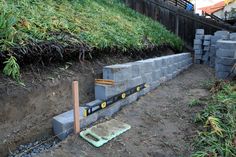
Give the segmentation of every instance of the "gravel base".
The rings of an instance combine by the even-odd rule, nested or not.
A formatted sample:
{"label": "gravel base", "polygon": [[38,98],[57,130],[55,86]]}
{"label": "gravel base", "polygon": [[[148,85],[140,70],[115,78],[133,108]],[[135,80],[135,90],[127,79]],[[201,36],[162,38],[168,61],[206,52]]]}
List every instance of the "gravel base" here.
{"label": "gravel base", "polygon": [[34,141],[34,142],[22,145],[19,146],[15,151],[10,153],[8,156],[9,157],[32,157],[44,151],[49,149],[59,143],[61,141],[56,137],[45,137],[39,140]]}

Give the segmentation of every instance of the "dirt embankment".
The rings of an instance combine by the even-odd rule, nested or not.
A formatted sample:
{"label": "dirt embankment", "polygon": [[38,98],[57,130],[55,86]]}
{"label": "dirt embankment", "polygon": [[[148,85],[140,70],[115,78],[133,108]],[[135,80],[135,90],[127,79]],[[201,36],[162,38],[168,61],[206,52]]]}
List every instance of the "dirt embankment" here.
{"label": "dirt embankment", "polygon": [[104,53],[104,55],[99,54],[89,61],[85,61],[81,63],[74,61],[47,66],[37,65],[30,65],[22,69],[22,79],[25,84],[25,87],[17,85],[11,80],[5,77],[0,74],[0,118],[0,156],[6,156],[8,152],[15,149],[18,145],[29,142],[42,136],[43,135],[52,134],[51,123],[52,117],[72,108],[71,95],[71,84],[73,80],[79,80],[80,92],[80,99],[81,103],[84,103],[94,99],[94,79],[100,77],[102,73],[102,67],[105,65],[128,62],[143,58],[158,56],[165,54],[171,54],[174,52],[169,49],[163,49],[159,51],[152,51],[152,53],[144,54],[146,53],[136,55],[132,53],[132,56],[108,53]]}

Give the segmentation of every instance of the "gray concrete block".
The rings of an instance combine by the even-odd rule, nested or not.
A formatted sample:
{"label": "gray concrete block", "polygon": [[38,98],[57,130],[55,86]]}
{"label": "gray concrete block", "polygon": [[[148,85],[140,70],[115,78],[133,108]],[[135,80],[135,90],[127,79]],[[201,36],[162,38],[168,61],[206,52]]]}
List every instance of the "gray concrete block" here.
{"label": "gray concrete block", "polygon": [[226,79],[229,75],[231,73],[227,72],[216,72],[215,75],[216,73],[216,78],[221,79]]}
{"label": "gray concrete block", "polygon": [[204,41],[210,41],[212,36],[213,35],[204,35]]}
{"label": "gray concrete block", "polygon": [[127,98],[129,104],[134,102],[138,99],[139,93],[138,91],[137,93],[135,93],[131,95],[128,97]]}
{"label": "gray concrete block", "polygon": [[202,55],[203,53],[203,51],[201,50],[194,50],[194,53],[197,55]]}
{"label": "gray concrete block", "polygon": [[204,39],[204,35],[195,35],[195,39],[198,39],[203,40]]}
{"label": "gray concrete block", "polygon": [[214,36],[219,36],[223,38],[221,39],[228,39],[229,37],[229,32],[227,31],[216,31],[214,34]]}
{"label": "gray concrete block", "polygon": [[202,45],[198,45],[194,44],[194,50],[201,50],[202,49]]}
{"label": "gray concrete block", "polygon": [[162,58],[161,57],[157,57],[159,58],[155,59],[154,64],[155,62],[155,68],[157,69],[161,69],[162,67]]}
{"label": "gray concrete block", "polygon": [[150,93],[151,87],[149,83],[148,87],[145,88],[139,92],[138,97],[146,95],[149,91]]}
{"label": "gray concrete block", "polygon": [[127,81],[116,83],[113,85],[107,85],[95,84],[95,99],[105,100],[106,99],[127,90],[128,88],[128,79]]}
{"label": "gray concrete block", "polygon": [[144,83],[141,76],[139,76],[134,78],[133,78],[129,80],[128,84],[128,88],[132,88],[141,84]]}
{"label": "gray concrete block", "polygon": [[167,80],[171,80],[173,78],[173,74],[167,74]]}
{"label": "gray concrete block", "polygon": [[202,45],[202,40],[200,39],[194,39],[194,45]]}
{"label": "gray concrete block", "polygon": [[168,72],[168,68],[165,66],[166,67],[162,67],[161,74],[162,77],[167,76]]}
{"label": "gray concrete block", "polygon": [[236,33],[230,33],[230,40],[236,41]]}
{"label": "gray concrete block", "polygon": [[135,62],[131,62],[126,64],[131,65],[132,75],[132,77],[137,77],[141,75],[141,68],[140,64],[142,63]]}
{"label": "gray concrete block", "polygon": [[204,41],[203,44],[205,46],[209,46],[210,45],[210,41]]}
{"label": "gray concrete block", "polygon": [[[53,130],[56,135],[58,135],[58,138],[62,140],[66,138],[67,136],[73,132],[74,120],[74,115],[73,110],[71,110],[54,117],[53,118],[52,123],[53,127]],[[83,108],[80,107],[80,127],[83,128],[92,123],[96,121],[97,119],[97,115],[96,113],[92,114],[87,117],[84,117],[83,114]]]}
{"label": "gray concrete block", "polygon": [[236,49],[236,41],[226,40],[218,40],[216,46],[218,47],[216,48],[229,49]]}
{"label": "gray concrete block", "polygon": [[211,45],[216,45],[216,42],[219,40],[223,38],[220,36],[212,36],[211,39]]}
{"label": "gray concrete block", "polygon": [[[87,105],[83,108],[86,108],[86,106],[90,106],[91,107],[97,105],[100,105],[102,102],[102,100],[97,99],[88,103],[85,104]],[[96,108],[95,106],[92,110],[92,112],[98,109],[100,107],[98,106]]]}
{"label": "gray concrete block", "polygon": [[143,74],[152,72],[153,68],[155,65],[154,61],[152,60],[141,60],[136,62],[141,63],[140,65],[141,75],[143,75]]}
{"label": "gray concrete block", "polygon": [[157,81],[153,81],[150,85],[150,91],[154,90],[155,89],[159,86],[160,86],[160,81],[159,80]]}
{"label": "gray concrete block", "polygon": [[196,33],[194,34],[200,35],[204,35],[204,29],[196,29]]}
{"label": "gray concrete block", "polygon": [[230,65],[228,66],[233,65],[236,63],[236,58],[221,57],[220,57],[217,57],[216,60],[216,64]]}
{"label": "gray concrete block", "polygon": [[114,82],[119,82],[121,81],[130,79],[132,76],[132,69],[130,64],[115,64],[117,65],[105,66],[103,69],[103,79],[110,79],[116,81]]}
{"label": "gray concrete block", "polygon": [[210,51],[210,46],[204,46],[204,49],[202,50],[206,51]]}
{"label": "gray concrete block", "polygon": [[156,70],[152,72],[152,81],[156,81],[160,79],[161,75],[161,70]]}
{"label": "gray concrete block", "polygon": [[113,104],[112,104],[105,108],[98,111],[97,110],[98,118],[99,119],[106,117],[110,117],[111,116],[120,110],[122,106],[126,105],[127,103],[128,105],[128,101],[127,99],[123,99],[123,100],[118,101]]}
{"label": "gray concrete block", "polygon": [[236,49],[225,49],[219,48],[218,50],[217,48],[216,55],[216,56],[221,57],[223,57],[236,58]]}
{"label": "gray concrete block", "polygon": [[152,72],[148,73],[146,73],[146,74],[141,76],[143,81],[143,83],[147,83],[150,84],[153,80],[152,81],[153,76],[152,78]]}
{"label": "gray concrete block", "polygon": [[175,70],[174,64],[169,64],[171,65],[167,66],[167,74],[172,74]]}
{"label": "gray concrete block", "polygon": [[216,72],[230,72],[231,71],[233,66],[229,66],[221,64],[216,64],[215,67]]}
{"label": "gray concrete block", "polygon": [[194,57],[195,60],[199,60],[202,59],[202,55],[199,55],[195,54]]}

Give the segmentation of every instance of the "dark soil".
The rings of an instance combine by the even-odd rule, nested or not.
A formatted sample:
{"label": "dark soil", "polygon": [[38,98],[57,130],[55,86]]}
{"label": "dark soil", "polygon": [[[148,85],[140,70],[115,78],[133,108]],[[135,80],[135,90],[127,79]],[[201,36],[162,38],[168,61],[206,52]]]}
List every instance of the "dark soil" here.
{"label": "dark soil", "polygon": [[139,55],[133,55],[129,56],[121,53],[113,53],[104,52],[104,56],[100,52],[92,59],[81,62],[77,58],[69,62],[63,61],[62,63],[54,64],[49,64],[46,66],[42,64],[29,64],[21,69],[22,76],[22,80],[25,84],[25,86],[18,85],[10,79],[0,74],[0,117],[0,156],[6,156],[9,152],[14,150],[19,145],[31,142],[38,138],[40,139],[44,136],[51,135],[52,133],[51,123],[52,117],[68,110],[72,108],[71,101],[72,100],[71,93],[71,84],[73,80],[79,80],[80,92],[80,102],[83,103],[94,100],[94,78],[100,78],[102,74],[102,67],[105,65],[128,62],[143,58],[159,56],[169,54],[173,54],[172,50],[167,48],[163,49],[159,48],[159,51],[151,51],[147,54],[143,53]]}
{"label": "dark soil", "polygon": [[110,142],[99,148],[94,147],[82,139],[77,135],[72,135],[52,149],[39,155],[41,157],[74,157],[78,156],[85,157],[140,157],[177,157],[181,156],[188,157],[192,153],[193,149],[192,143],[194,138],[197,134],[197,127],[193,122],[195,113],[202,109],[203,106],[190,107],[189,104],[193,99],[204,98],[208,97],[209,93],[205,86],[208,80],[214,78],[213,70],[203,65],[193,65],[192,67],[178,76],[174,79],[162,85],[157,89],[141,98],[136,102],[125,107],[112,118],[126,123],[131,125],[131,129],[112,140]]}

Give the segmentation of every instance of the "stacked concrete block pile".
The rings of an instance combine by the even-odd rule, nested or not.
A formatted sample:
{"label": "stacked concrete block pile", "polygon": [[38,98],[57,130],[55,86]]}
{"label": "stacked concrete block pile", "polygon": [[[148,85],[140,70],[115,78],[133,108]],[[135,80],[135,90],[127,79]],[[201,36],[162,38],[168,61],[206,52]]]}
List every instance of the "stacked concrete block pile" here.
{"label": "stacked concrete block pile", "polygon": [[202,56],[203,63],[209,65],[210,59],[210,53],[211,39],[211,35],[204,35],[203,48],[204,46],[203,51],[203,58]]}
{"label": "stacked concrete block pile", "polygon": [[[80,121],[81,129],[101,118],[112,115],[116,112],[120,110],[120,108],[137,100],[137,98],[144,95],[150,91],[158,87],[161,83],[171,79],[185,69],[187,69],[192,63],[192,59],[190,53],[182,53],[180,54],[172,55],[154,58],[129,63],[106,66],[103,69],[103,79],[107,79],[114,80],[115,84],[111,85],[95,84],[95,98],[97,99],[89,103],[85,104],[80,107]],[[74,121],[73,116],[73,110],[71,110],[53,118],[53,125],[54,133],[61,139],[63,139],[69,135],[73,130],[73,125]],[[98,105],[97,107],[105,100],[111,97],[121,93],[129,89],[137,86],[144,83],[147,84],[146,88],[114,103],[111,105],[103,109],[86,116],[84,111],[90,106]],[[97,108],[94,108],[95,111]]]}
{"label": "stacked concrete block pile", "polygon": [[224,79],[228,77],[232,77],[234,76],[233,67],[236,62],[236,41],[228,40],[218,40],[217,42],[216,59],[216,63],[215,67],[216,75],[217,78]]}
{"label": "stacked concrete block pile", "polygon": [[203,45],[202,47],[204,36],[204,29],[196,29],[196,32],[194,42],[194,55],[195,53],[194,58],[194,62],[197,64],[201,64],[203,55]]}

